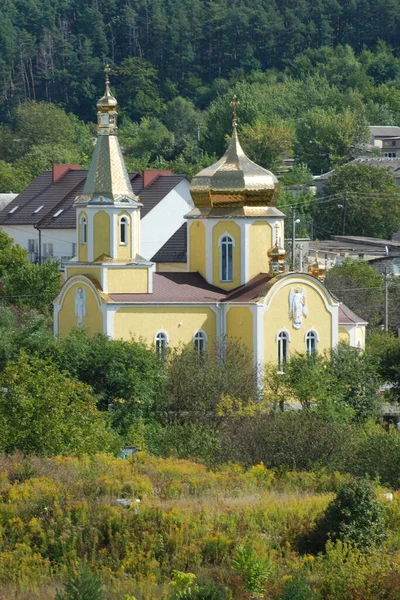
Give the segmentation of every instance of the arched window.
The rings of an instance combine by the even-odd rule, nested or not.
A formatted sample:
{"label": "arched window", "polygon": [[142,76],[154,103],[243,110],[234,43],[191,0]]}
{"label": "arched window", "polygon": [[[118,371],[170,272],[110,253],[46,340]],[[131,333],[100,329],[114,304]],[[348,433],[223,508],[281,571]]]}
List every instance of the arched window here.
{"label": "arched window", "polygon": [[233,253],[234,241],[230,236],[226,235],[221,239],[220,245],[221,251],[221,281],[228,282],[233,280]]}
{"label": "arched window", "polygon": [[85,216],[82,216],[81,219],[81,243],[83,244],[87,244],[87,220]]}
{"label": "arched window", "polygon": [[283,370],[284,366],[288,359],[289,341],[289,336],[287,332],[282,331],[277,335],[278,351],[278,363],[279,371]]}
{"label": "arched window", "polygon": [[205,353],[206,347],[206,334],[202,331],[198,331],[195,335],[193,340],[194,342],[194,347],[197,352],[199,355],[203,355]]}
{"label": "arched window", "polygon": [[306,351],[308,355],[310,355],[317,351],[317,336],[316,332],[312,331],[309,331],[306,336]]}
{"label": "arched window", "polygon": [[128,221],[127,217],[121,217],[120,222],[120,245],[127,245],[128,241]]}
{"label": "arched window", "polygon": [[168,339],[166,333],[162,332],[158,332],[155,337],[155,345],[156,353],[159,358],[165,358],[168,343]]}

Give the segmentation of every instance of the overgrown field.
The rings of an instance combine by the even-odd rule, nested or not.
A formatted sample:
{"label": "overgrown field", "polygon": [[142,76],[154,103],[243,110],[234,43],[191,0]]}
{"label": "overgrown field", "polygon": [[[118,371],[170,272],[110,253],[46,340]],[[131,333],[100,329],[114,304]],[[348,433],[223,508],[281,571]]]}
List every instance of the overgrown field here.
{"label": "overgrown field", "polygon": [[[273,600],[397,600],[400,596],[400,492],[395,492],[393,502],[386,502],[386,518],[390,533],[382,547],[364,552],[345,542],[328,543],[326,554],[309,554],[301,550],[302,543],[347,477],[339,473],[313,472],[272,472],[261,464],[246,470],[232,464],[212,472],[202,465],[183,460],[154,458],[143,453],[128,461],[106,455],[79,458],[61,457],[46,459],[1,456],[0,464],[0,600],[51,600],[61,590],[70,570],[85,563],[104,580],[106,600],[152,600],[158,598],[194,598],[206,600],[223,600],[262,597]],[[116,502],[123,498],[133,501],[128,509]],[[383,489],[378,489],[378,496],[384,500]]]}

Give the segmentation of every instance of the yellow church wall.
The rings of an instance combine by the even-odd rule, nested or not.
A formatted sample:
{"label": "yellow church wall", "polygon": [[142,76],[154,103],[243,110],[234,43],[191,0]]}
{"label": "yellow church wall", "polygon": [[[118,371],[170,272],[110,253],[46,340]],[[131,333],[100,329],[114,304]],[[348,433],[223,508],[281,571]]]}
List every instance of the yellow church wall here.
{"label": "yellow church wall", "polygon": [[168,262],[164,263],[156,263],[156,272],[187,272],[188,270],[188,264],[186,263],[181,263]]}
{"label": "yellow church wall", "polygon": [[69,278],[75,275],[85,274],[89,274],[93,277],[101,284],[101,268],[91,268],[85,265],[80,266],[82,267],[66,267],[66,277]]}
{"label": "yellow church wall", "polygon": [[103,332],[103,316],[98,304],[95,291],[89,286],[83,284],[78,280],[66,293],[63,299],[61,308],[58,314],[58,331],[59,335],[64,335],[68,333],[75,327],[77,327],[77,318],[75,314],[75,295],[76,291],[79,287],[83,287],[86,292],[86,315],[84,318],[84,326],[92,336],[96,333]]}
{"label": "yellow church wall", "polygon": [[137,213],[134,218],[135,222],[135,228],[136,228],[134,241],[135,245],[133,253],[133,257],[134,257],[141,252],[139,252],[140,246],[140,218],[139,213]]}
{"label": "yellow church wall", "polygon": [[[310,330],[316,331],[318,337],[317,346],[318,353],[331,348],[332,342],[332,315],[327,309],[321,293],[304,281],[294,283],[292,282],[282,286],[270,300],[268,309],[264,315],[264,362],[277,362],[277,334],[283,329],[290,334],[289,353],[297,352],[305,353],[306,349],[305,335]],[[301,329],[294,329],[292,321],[289,317],[289,291],[298,286],[306,290],[306,304],[309,316],[303,317]]]}
{"label": "yellow church wall", "polygon": [[355,337],[356,347],[358,347],[364,349],[365,347],[365,327],[357,326],[356,329],[355,333]]}
{"label": "yellow church wall", "polygon": [[103,209],[94,215],[93,223],[94,231],[94,240],[93,257],[95,261],[101,254],[111,255],[110,248],[110,216]]}
{"label": "yellow church wall", "polygon": [[[82,244],[82,232],[81,219],[84,215],[88,220],[87,214],[83,211],[78,214],[78,260],[82,262],[87,262],[88,258],[88,244]],[[89,225],[88,227],[87,225],[87,231],[88,229]]]}
{"label": "yellow church wall", "polygon": [[[117,258],[122,259],[127,259],[132,257],[131,238],[132,230],[131,232],[132,223],[130,215],[125,210],[118,215],[117,222]],[[128,221],[127,236],[127,244],[121,244],[120,229],[120,220],[122,217],[126,217]]]}
{"label": "yellow church wall", "polygon": [[169,347],[174,347],[193,344],[193,337],[200,328],[207,334],[207,343],[212,342],[216,336],[216,316],[212,309],[205,307],[159,307],[146,306],[142,307],[121,307],[114,316],[114,339],[142,339],[148,344],[153,344],[155,336],[161,330],[167,334]]}
{"label": "yellow church wall", "polygon": [[251,279],[259,273],[268,273],[269,269],[269,265],[267,253],[272,246],[272,227],[265,221],[256,221],[249,227],[249,263],[248,268],[249,278]]}
{"label": "yellow church wall", "polygon": [[249,307],[231,307],[227,313],[227,335],[232,338],[237,338],[253,352],[253,315]]}
{"label": "yellow church wall", "polygon": [[126,268],[123,267],[119,268],[107,268],[107,285],[108,293],[147,293],[148,289],[148,269],[144,268]]}
{"label": "yellow church wall", "polygon": [[348,331],[345,328],[341,327],[339,329],[339,342],[347,344],[351,343],[350,342],[350,335]]}
{"label": "yellow church wall", "polygon": [[189,248],[190,260],[189,271],[194,272],[198,271],[203,277],[206,277],[206,232],[204,224],[200,221],[195,221],[191,223],[189,231]]}
{"label": "yellow church wall", "polygon": [[[213,227],[213,285],[226,290],[231,290],[241,285],[241,232],[240,228],[236,223],[229,221],[220,221]],[[228,233],[234,240],[235,244],[233,250],[233,280],[230,282],[221,282],[221,253],[218,244],[220,238],[224,233]]]}

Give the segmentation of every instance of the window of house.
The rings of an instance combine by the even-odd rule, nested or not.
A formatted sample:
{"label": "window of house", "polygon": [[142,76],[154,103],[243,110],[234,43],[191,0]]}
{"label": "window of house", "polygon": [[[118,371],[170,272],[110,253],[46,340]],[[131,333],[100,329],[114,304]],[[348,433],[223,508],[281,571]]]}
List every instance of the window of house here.
{"label": "window of house", "polygon": [[281,331],[278,335],[277,339],[278,347],[278,363],[279,371],[283,371],[284,366],[288,359],[289,341],[289,336],[287,332]]}
{"label": "window of house", "polygon": [[87,244],[87,221],[86,217],[83,216],[81,219],[81,243],[83,244]]}
{"label": "window of house", "polygon": [[28,242],[28,251],[29,253],[33,253],[38,252],[38,240],[36,239],[29,239]]}
{"label": "window of house", "polygon": [[168,339],[166,333],[162,332],[158,332],[155,337],[155,345],[156,353],[159,358],[164,358],[166,353],[168,343]]}
{"label": "window of house", "polygon": [[43,246],[43,254],[44,258],[53,258],[54,254],[53,244],[51,243],[44,243]]}
{"label": "window of house", "polygon": [[234,242],[231,237],[226,235],[222,238],[220,246],[221,248],[221,281],[228,282],[233,280],[233,250]]}
{"label": "window of house", "polygon": [[127,245],[128,235],[128,221],[127,217],[122,217],[120,220],[120,244],[123,245]]}
{"label": "window of house", "polygon": [[205,353],[206,347],[206,334],[202,331],[198,331],[194,337],[194,345],[195,349],[199,355],[203,355]]}
{"label": "window of house", "polygon": [[317,351],[317,336],[316,332],[312,331],[311,331],[307,333],[306,338],[306,351],[309,356]]}
{"label": "window of house", "polygon": [[72,257],[76,257],[77,255],[77,245],[76,243],[72,243]]}

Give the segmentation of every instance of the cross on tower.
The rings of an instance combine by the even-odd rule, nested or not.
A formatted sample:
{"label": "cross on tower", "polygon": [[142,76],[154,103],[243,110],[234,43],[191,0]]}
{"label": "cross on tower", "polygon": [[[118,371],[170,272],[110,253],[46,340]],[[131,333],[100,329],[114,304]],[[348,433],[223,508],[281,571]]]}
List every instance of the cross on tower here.
{"label": "cross on tower", "polygon": [[104,69],[105,77],[105,83],[108,84],[110,83],[109,78],[109,74],[111,70],[108,63]]}
{"label": "cross on tower", "polygon": [[240,105],[240,103],[238,100],[236,95],[234,95],[230,104],[230,106],[232,110],[233,115],[232,126],[235,129],[237,126],[237,109]]}

